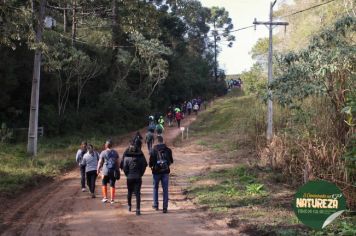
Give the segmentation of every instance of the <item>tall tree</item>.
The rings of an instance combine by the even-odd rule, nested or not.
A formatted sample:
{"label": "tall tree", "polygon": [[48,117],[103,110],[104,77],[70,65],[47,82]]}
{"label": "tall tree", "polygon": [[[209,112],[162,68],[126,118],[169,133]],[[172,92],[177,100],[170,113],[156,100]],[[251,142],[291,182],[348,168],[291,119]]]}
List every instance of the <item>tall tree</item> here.
{"label": "tall tree", "polygon": [[232,20],[229,16],[229,13],[223,8],[216,7],[212,7],[210,10],[210,15],[207,22],[211,25],[213,29],[212,32],[213,39],[214,55],[214,75],[216,82],[218,79],[218,65],[217,61],[218,47],[218,43],[221,42],[223,37],[227,43],[228,41],[228,46],[230,47],[232,46],[232,42],[235,41],[235,36],[231,35],[230,32],[233,28]]}

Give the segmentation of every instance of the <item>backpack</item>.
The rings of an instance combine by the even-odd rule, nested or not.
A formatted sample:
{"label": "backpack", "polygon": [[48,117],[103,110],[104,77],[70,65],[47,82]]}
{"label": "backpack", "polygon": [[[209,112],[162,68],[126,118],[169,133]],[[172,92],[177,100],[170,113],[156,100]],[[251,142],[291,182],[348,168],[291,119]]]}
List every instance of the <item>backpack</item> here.
{"label": "backpack", "polygon": [[166,150],[164,148],[162,149],[156,149],[157,153],[157,160],[154,168],[156,173],[163,173],[169,171],[169,165],[170,165]]}
{"label": "backpack", "polygon": [[109,152],[108,150],[106,161],[106,165],[109,170],[115,170],[116,168],[116,162],[117,156],[115,151],[114,150],[110,150]]}

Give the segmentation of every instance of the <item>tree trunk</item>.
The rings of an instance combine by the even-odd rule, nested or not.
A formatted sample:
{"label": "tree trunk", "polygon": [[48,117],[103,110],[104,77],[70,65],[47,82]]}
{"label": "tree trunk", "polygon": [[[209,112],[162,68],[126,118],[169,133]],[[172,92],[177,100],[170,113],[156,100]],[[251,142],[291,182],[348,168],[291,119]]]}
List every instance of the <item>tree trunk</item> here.
{"label": "tree trunk", "polygon": [[[35,52],[33,72],[32,87],[31,93],[30,114],[29,121],[28,138],[27,151],[30,155],[35,156],[37,155],[38,121],[39,103],[40,77],[41,63],[42,53],[40,48],[37,48]],[[43,23],[45,12],[46,0],[41,0],[39,8],[39,12],[37,17],[36,28],[36,36],[35,41],[37,45],[42,42]]]}

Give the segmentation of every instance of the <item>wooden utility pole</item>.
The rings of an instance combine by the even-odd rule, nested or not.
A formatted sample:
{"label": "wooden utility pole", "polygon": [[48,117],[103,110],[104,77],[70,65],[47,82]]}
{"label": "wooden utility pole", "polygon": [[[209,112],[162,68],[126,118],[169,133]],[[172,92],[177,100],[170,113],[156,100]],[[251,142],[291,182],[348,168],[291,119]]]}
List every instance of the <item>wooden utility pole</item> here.
{"label": "wooden utility pole", "polygon": [[[27,151],[30,155],[37,156],[38,127],[38,120],[39,104],[40,80],[41,62],[42,54],[41,49],[37,48],[35,51],[33,73],[30,109],[29,125],[28,134],[28,140]],[[35,32],[36,30],[35,42],[37,45],[39,47],[42,41],[43,25],[45,13],[46,0],[41,0],[39,8],[39,12],[37,15],[34,10],[32,14],[36,15],[36,27]]]}
{"label": "wooden utility pole", "polygon": [[267,124],[267,138],[268,142],[272,138],[273,134],[273,107],[272,92],[270,88],[269,87],[271,84],[273,80],[273,73],[272,69],[273,57],[273,27],[281,25],[286,27],[288,24],[288,22],[273,22],[273,8],[275,5],[277,0],[273,1],[275,2],[271,2],[270,6],[270,10],[269,21],[267,22],[260,22],[255,19],[253,23],[255,25],[255,29],[256,29],[256,25],[264,25],[268,27],[269,29],[269,44],[268,65],[268,103]]}

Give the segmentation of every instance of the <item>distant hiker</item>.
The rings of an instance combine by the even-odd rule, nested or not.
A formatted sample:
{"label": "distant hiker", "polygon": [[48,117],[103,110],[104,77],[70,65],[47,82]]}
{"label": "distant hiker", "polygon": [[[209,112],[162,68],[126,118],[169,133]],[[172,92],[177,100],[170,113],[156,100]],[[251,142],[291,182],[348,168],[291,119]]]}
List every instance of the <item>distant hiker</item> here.
{"label": "distant hiker", "polygon": [[169,127],[173,126],[172,125],[173,120],[174,116],[173,118],[173,113],[170,109],[167,114],[168,124]]}
{"label": "distant hiker", "polygon": [[128,205],[128,209],[130,212],[132,207],[131,202],[133,192],[136,197],[136,216],[141,214],[140,210],[141,196],[142,177],[144,174],[147,166],[147,162],[144,155],[141,150],[136,147],[134,143],[130,143],[129,148],[125,151],[123,155],[124,161],[123,166],[123,170],[127,178],[127,188],[128,192],[127,197]]}
{"label": "distant hiker", "polygon": [[108,202],[107,193],[107,184],[110,183],[111,203],[112,204],[114,203],[115,195],[115,183],[117,179],[119,179],[120,174],[119,165],[119,155],[112,147],[113,144],[111,140],[107,140],[105,144],[105,148],[106,149],[101,152],[99,162],[97,168],[97,174],[101,173],[100,172],[101,167],[102,169],[102,191],[103,197],[102,202],[104,203]]}
{"label": "distant hiker", "polygon": [[181,108],[182,106],[182,111],[181,111],[183,115],[185,115],[187,111],[187,102],[186,101],[182,104]]}
{"label": "distant hiker", "polygon": [[96,152],[91,144],[87,145],[87,151],[84,155],[82,162],[82,165],[85,166],[86,177],[87,179],[87,184],[89,188],[91,195],[92,198],[95,198],[95,184],[97,176],[97,168],[98,164],[99,156],[98,152]]}
{"label": "distant hiker", "polygon": [[147,145],[147,146],[149,153],[152,151],[152,147],[154,142],[154,132],[153,134],[152,130],[150,130],[146,133],[145,142]]}
{"label": "distant hiker", "polygon": [[182,112],[177,112],[176,114],[176,118],[175,116],[178,126],[178,128],[180,128],[180,124],[182,119],[183,119],[183,115]]}
{"label": "distant hiker", "polygon": [[198,103],[195,103],[194,107],[193,105],[193,110],[196,116],[198,113],[199,107]]}
{"label": "distant hiker", "polygon": [[158,112],[156,112],[154,116],[154,120],[155,124],[156,124],[160,123],[158,122],[161,116],[162,115]]}
{"label": "distant hiker", "polygon": [[150,115],[149,118],[149,125],[147,126],[152,127],[153,126],[154,128],[155,124],[155,121],[153,120],[155,120],[153,115]]}
{"label": "distant hiker", "polygon": [[165,120],[164,120],[163,116],[160,116],[159,120],[158,118],[158,124],[161,124],[163,127],[164,125]]}
{"label": "distant hiker", "polygon": [[141,135],[139,131],[138,130],[133,140],[134,141],[134,145],[141,150],[142,146],[142,141],[143,137]]}
{"label": "distant hiker", "polygon": [[192,104],[189,100],[186,106],[188,114],[189,116],[191,114],[192,108]]}
{"label": "distant hiker", "polygon": [[163,142],[163,136],[157,136],[158,143],[153,149],[150,155],[149,163],[149,167],[151,168],[153,176],[153,206],[152,206],[155,210],[159,210],[158,198],[158,194],[159,182],[161,182],[163,190],[163,213],[167,213],[168,205],[168,190],[169,180],[170,166],[173,162],[172,152],[170,148],[167,147]]}
{"label": "distant hiker", "polygon": [[161,136],[164,130],[164,128],[161,124],[157,124],[156,126],[156,130],[157,136]]}
{"label": "distant hiker", "polygon": [[82,164],[83,157],[84,155],[87,151],[87,143],[86,141],[82,141],[80,147],[77,152],[76,155],[76,161],[79,166],[80,169],[81,183],[82,192],[84,192],[86,191],[85,182],[85,174],[86,176],[85,169],[85,165]]}

